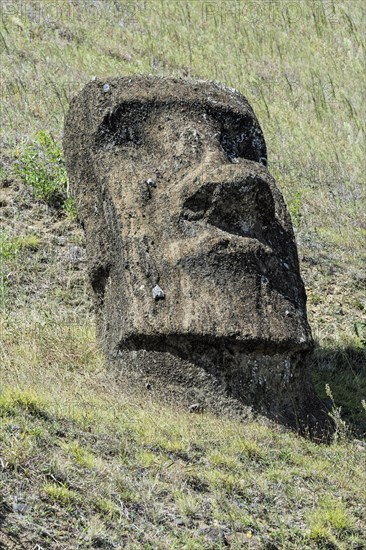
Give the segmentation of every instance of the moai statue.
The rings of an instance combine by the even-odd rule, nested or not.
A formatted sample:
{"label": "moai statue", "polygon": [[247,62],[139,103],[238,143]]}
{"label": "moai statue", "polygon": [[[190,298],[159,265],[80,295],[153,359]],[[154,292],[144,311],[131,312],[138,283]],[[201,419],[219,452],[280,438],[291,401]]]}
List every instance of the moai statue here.
{"label": "moai statue", "polygon": [[90,280],[94,292],[99,340],[107,358],[134,387],[146,388],[159,399],[179,403],[187,408],[242,415],[251,408],[292,425],[317,419],[316,404],[304,358],[313,343],[306,313],[306,296],[300,275],[297,251],[290,217],[281,193],[267,168],[266,144],[256,116],[245,98],[236,91],[210,82],[148,76],[133,76],[90,82],[72,102],[65,123],[64,148],[71,188],[76,198],[79,216],[85,231]]}

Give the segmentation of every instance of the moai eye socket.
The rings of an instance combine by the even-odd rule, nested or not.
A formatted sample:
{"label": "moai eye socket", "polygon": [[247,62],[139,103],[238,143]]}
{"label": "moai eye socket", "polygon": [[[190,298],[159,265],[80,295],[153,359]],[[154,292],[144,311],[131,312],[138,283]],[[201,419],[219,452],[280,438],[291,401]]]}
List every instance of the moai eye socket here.
{"label": "moai eye socket", "polygon": [[253,125],[253,121],[246,117],[226,117],[222,122],[222,127],[220,135],[220,143],[229,161],[236,164],[240,158],[261,163],[266,166],[267,158],[265,144],[261,133],[256,125]]}
{"label": "moai eye socket", "polygon": [[142,122],[147,118],[147,104],[130,102],[118,106],[106,115],[96,134],[95,143],[97,149],[108,150],[125,146],[132,147],[138,147],[144,142],[144,127]]}

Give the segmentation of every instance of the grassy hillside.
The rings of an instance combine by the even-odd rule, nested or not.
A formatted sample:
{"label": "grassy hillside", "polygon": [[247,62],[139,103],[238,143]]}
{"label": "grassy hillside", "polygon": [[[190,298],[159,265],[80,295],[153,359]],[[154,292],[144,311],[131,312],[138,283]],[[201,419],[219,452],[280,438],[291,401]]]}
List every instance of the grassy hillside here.
{"label": "grassy hillside", "polygon": [[[1,1],[0,53],[1,126],[0,144],[0,548],[120,548],[302,548],[365,548],[365,501],[366,413],[361,401],[366,399],[366,290],[365,261],[366,215],[365,156],[364,51],[365,12],[361,1],[314,0],[263,2],[144,1],[52,0],[38,1]],[[137,73],[209,78],[239,89],[250,101],[262,125],[269,151],[269,168],[278,181],[292,215],[308,297],[308,311],[317,347],[312,363],[314,382],[335,416],[338,428],[334,442],[328,446],[312,443],[257,417],[242,425],[205,415],[191,415],[151,401],[150,395],[131,395],[125,380],[118,380],[105,370],[95,342],[92,305],[85,270],[84,240],[68,189],[61,148],[63,120],[70,98],[92,78]]]}

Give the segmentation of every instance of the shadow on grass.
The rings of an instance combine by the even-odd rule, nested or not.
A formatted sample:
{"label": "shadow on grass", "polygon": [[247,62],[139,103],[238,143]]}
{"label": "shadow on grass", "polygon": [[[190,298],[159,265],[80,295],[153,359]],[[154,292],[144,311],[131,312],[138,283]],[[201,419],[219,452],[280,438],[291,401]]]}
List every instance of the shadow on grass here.
{"label": "shadow on grass", "polygon": [[[315,350],[311,359],[312,377],[317,392],[330,412],[335,407],[340,410],[341,417],[346,423],[356,437],[366,437],[366,411],[362,403],[366,398],[366,347],[358,348],[353,347],[335,348],[328,348],[318,346]],[[334,402],[326,390],[327,385],[329,386]]]}

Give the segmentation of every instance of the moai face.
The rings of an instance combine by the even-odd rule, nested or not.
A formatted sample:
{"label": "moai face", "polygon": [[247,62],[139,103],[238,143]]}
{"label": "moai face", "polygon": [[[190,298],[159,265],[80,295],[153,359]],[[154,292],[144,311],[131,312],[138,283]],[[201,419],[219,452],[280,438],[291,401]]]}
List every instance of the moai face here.
{"label": "moai face", "polygon": [[304,287],[300,277],[296,248],[290,218],[280,192],[266,167],[266,147],[259,124],[246,100],[236,92],[210,83],[148,77],[132,77],[90,83],[72,104],[65,128],[65,152],[70,178],[86,233],[90,273],[98,309],[100,333],[111,353],[137,342],[181,337],[214,340],[228,339],[240,342],[249,352],[256,349],[271,352],[286,349],[305,349],[311,345],[311,336],[306,316]]}

